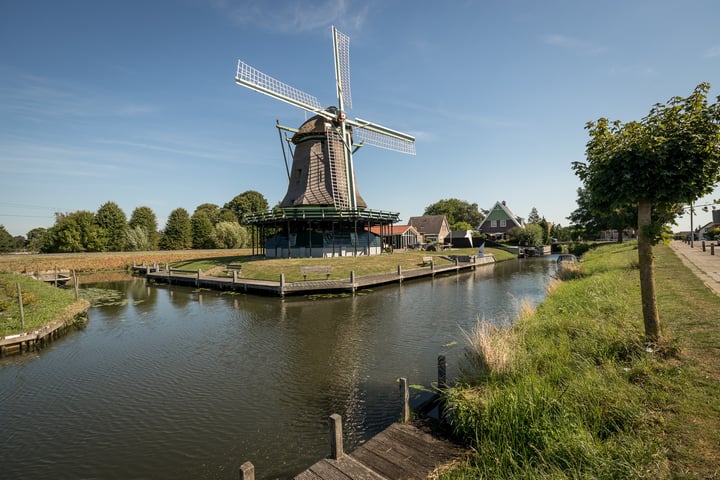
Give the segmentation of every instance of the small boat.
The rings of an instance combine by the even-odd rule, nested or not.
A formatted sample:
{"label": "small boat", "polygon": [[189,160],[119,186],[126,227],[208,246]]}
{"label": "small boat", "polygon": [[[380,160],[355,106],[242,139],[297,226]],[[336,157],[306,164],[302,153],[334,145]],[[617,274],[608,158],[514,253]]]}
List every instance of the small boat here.
{"label": "small boat", "polygon": [[63,286],[67,283],[72,280],[71,276],[65,273],[48,271],[44,272],[34,273],[29,276],[35,279],[58,286]]}
{"label": "small boat", "polygon": [[578,263],[577,257],[575,255],[569,254],[562,254],[558,256],[557,261],[557,265],[559,266],[574,265]]}

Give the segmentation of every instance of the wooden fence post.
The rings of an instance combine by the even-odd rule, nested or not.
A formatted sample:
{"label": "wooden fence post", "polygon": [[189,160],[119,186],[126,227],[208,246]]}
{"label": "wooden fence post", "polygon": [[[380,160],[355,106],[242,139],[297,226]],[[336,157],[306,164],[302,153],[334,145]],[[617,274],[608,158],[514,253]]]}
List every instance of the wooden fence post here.
{"label": "wooden fence post", "polygon": [[438,417],[441,422],[445,420],[445,407],[443,399],[442,401],[442,396],[447,388],[447,370],[446,359],[445,355],[440,354],[442,355],[438,355],[438,388],[440,391],[440,401],[438,405]]}
{"label": "wooden fence post", "polygon": [[75,299],[78,300],[79,298],[79,282],[75,269],[72,270],[73,274],[74,286],[75,295]]}
{"label": "wooden fence post", "polygon": [[400,388],[402,392],[403,399],[402,408],[402,423],[408,423],[410,420],[409,395],[409,389],[407,379],[404,377],[400,377]]}
{"label": "wooden fence post", "polygon": [[255,480],[254,469],[254,465],[249,461],[242,464],[239,471],[240,475],[240,480]]}
{"label": "wooden fence post", "polygon": [[341,458],[344,456],[343,445],[342,418],[337,414],[332,414],[329,418],[331,441],[331,453],[330,458],[336,460]]}
{"label": "wooden fence post", "polygon": [[24,329],[24,309],[23,304],[21,287],[19,282],[16,282],[16,284],[18,295],[18,299],[20,315],[20,323],[21,329]]}

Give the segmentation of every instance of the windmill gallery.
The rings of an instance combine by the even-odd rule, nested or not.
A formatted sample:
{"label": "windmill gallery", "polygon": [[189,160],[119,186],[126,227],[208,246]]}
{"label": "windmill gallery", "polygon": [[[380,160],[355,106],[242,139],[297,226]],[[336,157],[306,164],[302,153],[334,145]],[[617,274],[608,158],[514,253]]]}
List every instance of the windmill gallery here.
{"label": "windmill gallery", "polygon": [[288,190],[278,209],[268,212],[259,212],[249,215],[246,220],[259,235],[262,252],[268,257],[325,257],[382,254],[382,237],[399,219],[399,213],[369,209],[358,191],[352,156],[362,146],[369,145],[410,154],[415,154],[415,138],[409,135],[359,118],[347,119],[345,109],[352,107],[349,74],[349,38],[333,27],[332,32],[333,39],[337,105],[323,108],[317,98],[283,83],[239,60],[235,80],[238,84],[301,108],[314,115],[297,129],[277,125],[277,128],[293,134],[288,143],[293,165],[288,170]]}

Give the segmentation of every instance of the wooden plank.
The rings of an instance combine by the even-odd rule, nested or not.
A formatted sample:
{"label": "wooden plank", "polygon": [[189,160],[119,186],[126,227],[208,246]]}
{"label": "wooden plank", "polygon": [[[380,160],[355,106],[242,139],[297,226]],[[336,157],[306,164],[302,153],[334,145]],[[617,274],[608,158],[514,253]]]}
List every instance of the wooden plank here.
{"label": "wooden plank", "polygon": [[352,478],[339,469],[334,467],[331,463],[333,461],[325,459],[327,460],[322,460],[311,466],[309,470],[320,478],[324,480],[352,480]]}
{"label": "wooden plank", "polygon": [[378,456],[391,463],[402,472],[403,478],[417,478],[419,479],[426,478],[427,474],[434,469],[434,464],[431,468],[414,462],[394,444],[387,444],[378,440],[377,436],[366,444],[365,448]]}
{"label": "wooden plank", "polygon": [[324,480],[320,477],[319,477],[308,469],[302,472],[296,476],[295,475],[294,480]]}
{"label": "wooden plank", "polygon": [[369,442],[352,452],[351,456],[363,464],[377,473],[391,479],[411,479],[416,477],[407,474],[402,467],[397,465],[372,449],[368,447]]}
{"label": "wooden plank", "polygon": [[388,437],[396,441],[401,442],[410,447],[427,456],[432,456],[447,459],[462,455],[462,451],[457,447],[449,442],[439,440],[429,435],[414,427],[408,425],[394,424],[389,427],[384,432]]}
{"label": "wooden plank", "polygon": [[358,480],[385,480],[385,477],[378,474],[364,465],[360,463],[349,455],[346,455],[340,459],[332,462],[339,468],[340,468],[353,479]]}
{"label": "wooden plank", "polygon": [[387,435],[380,434],[372,439],[372,442],[379,444],[388,451],[394,451],[399,458],[397,464],[403,466],[410,464],[412,469],[416,465],[428,472],[432,471],[440,464],[445,462],[444,457],[438,457],[426,454],[425,450],[418,450],[409,445],[394,439]]}

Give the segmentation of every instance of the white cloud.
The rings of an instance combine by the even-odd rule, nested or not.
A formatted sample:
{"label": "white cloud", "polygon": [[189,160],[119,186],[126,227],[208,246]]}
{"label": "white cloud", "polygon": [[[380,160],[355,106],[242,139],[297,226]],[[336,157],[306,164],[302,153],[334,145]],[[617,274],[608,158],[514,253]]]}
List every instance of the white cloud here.
{"label": "white cloud", "polygon": [[359,5],[347,0],[309,0],[299,1],[291,0],[268,2],[264,0],[216,0],[214,4],[215,8],[228,15],[239,25],[250,25],[257,26],[263,29],[285,33],[298,33],[315,30],[332,25],[356,30],[361,28],[370,9],[370,4]]}
{"label": "white cloud", "polygon": [[705,51],[703,56],[706,58],[711,58],[720,57],[720,45],[714,45],[709,48]]}
{"label": "white cloud", "polygon": [[542,39],[543,43],[547,45],[575,52],[584,55],[599,55],[607,52],[607,47],[597,46],[583,40],[561,34],[547,34]]}

